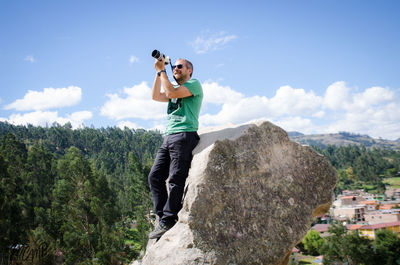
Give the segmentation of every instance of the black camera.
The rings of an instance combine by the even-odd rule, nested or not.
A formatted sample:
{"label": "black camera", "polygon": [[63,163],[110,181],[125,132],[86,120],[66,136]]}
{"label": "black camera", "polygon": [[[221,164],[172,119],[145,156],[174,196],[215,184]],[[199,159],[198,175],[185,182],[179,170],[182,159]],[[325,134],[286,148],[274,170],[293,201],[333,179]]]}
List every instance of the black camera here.
{"label": "black camera", "polygon": [[157,50],[153,50],[152,55],[150,55],[156,59],[161,61],[163,57],[164,59],[165,57],[165,65],[169,64],[170,63],[171,63],[170,57],[168,56],[166,56],[159,51]]}

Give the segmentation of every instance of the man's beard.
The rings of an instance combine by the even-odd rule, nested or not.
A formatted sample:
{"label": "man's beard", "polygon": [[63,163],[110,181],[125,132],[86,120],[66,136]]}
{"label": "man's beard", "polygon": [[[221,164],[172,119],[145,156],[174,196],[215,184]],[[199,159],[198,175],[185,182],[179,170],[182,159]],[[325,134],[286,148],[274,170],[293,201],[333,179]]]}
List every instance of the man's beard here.
{"label": "man's beard", "polygon": [[176,76],[175,79],[179,85],[182,85],[183,83],[186,79],[187,78],[183,75],[179,75],[181,76],[177,78]]}

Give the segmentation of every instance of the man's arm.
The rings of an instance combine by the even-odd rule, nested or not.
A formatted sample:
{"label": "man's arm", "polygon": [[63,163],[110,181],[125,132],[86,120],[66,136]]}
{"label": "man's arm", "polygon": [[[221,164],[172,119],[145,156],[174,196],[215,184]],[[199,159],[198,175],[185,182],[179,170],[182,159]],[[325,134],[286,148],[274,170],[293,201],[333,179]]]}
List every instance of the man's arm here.
{"label": "man's arm", "polygon": [[168,98],[164,92],[161,92],[161,82],[160,77],[156,74],[153,84],[152,91],[152,99],[156,101],[164,102],[168,102]]}
{"label": "man's arm", "polygon": [[161,75],[161,82],[165,90],[165,93],[164,93],[167,98],[167,99],[172,98],[182,98],[192,96],[192,94],[185,86],[181,85],[179,87],[175,88],[169,80],[165,72],[162,72]]}

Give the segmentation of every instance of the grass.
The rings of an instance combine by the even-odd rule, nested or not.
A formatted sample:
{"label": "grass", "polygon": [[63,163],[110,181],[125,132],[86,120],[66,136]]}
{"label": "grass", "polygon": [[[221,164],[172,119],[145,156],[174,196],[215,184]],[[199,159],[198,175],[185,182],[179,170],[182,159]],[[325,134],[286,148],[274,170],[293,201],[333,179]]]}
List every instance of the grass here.
{"label": "grass", "polygon": [[395,189],[400,188],[400,177],[393,177],[391,178],[386,178],[382,181],[386,184],[389,184],[391,187]]}
{"label": "grass", "polygon": [[374,185],[370,185],[367,184],[363,185],[363,187],[367,192],[370,191],[374,190],[375,186],[374,188]]}
{"label": "grass", "polygon": [[317,264],[319,263],[312,262],[317,258],[313,256],[302,256],[300,257],[299,258],[299,264],[305,265],[310,264],[310,265]]}

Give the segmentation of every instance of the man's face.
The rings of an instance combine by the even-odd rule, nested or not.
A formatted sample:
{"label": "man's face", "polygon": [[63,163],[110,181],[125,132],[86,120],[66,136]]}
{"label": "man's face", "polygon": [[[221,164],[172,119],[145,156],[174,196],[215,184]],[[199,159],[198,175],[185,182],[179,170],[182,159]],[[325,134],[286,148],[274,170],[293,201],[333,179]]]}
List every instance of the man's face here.
{"label": "man's face", "polygon": [[175,64],[175,67],[173,71],[174,76],[177,81],[183,81],[189,79],[190,77],[191,70],[186,67],[186,65],[185,61],[181,60],[177,60]]}

